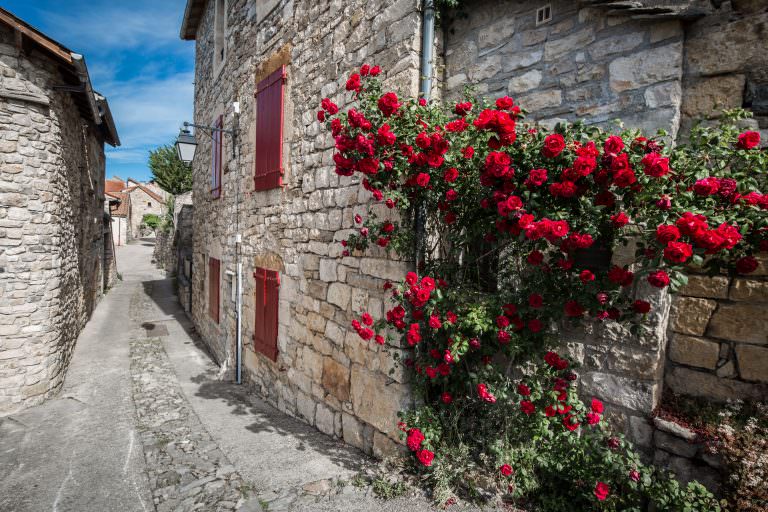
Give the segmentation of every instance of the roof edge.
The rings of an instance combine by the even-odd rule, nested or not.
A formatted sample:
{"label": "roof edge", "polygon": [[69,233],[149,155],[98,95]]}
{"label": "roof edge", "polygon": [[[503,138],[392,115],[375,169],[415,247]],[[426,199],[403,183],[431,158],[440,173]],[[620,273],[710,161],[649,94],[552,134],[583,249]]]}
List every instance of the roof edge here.
{"label": "roof edge", "polygon": [[197,32],[207,0],[187,0],[180,30],[180,38],[183,40],[195,40]]}

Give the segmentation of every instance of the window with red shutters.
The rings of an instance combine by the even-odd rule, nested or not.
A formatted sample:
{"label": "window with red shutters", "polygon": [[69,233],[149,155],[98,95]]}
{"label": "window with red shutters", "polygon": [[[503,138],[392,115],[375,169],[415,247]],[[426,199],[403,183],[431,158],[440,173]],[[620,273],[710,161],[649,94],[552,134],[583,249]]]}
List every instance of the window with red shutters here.
{"label": "window with red shutters", "polygon": [[[221,195],[222,175],[223,155],[223,131],[217,130],[212,132],[212,149],[211,172],[211,193],[213,198],[219,198]],[[218,116],[213,125],[216,128],[223,129],[223,116]]]}
{"label": "window with red shutters", "polygon": [[209,291],[208,295],[209,305],[209,315],[214,322],[219,323],[220,305],[220,260],[215,258],[209,257],[208,268],[208,283]]}
{"label": "window with red shutters", "polygon": [[282,183],[283,165],[282,153],[283,143],[283,113],[286,72],[284,65],[259,83],[255,92],[256,102],[255,171],[254,181],[255,190],[267,190],[279,187]]}
{"label": "window with red shutters", "polygon": [[255,283],[255,314],[254,337],[254,349],[276,362],[277,356],[278,304],[279,300],[279,272],[261,268],[257,268],[254,273]]}

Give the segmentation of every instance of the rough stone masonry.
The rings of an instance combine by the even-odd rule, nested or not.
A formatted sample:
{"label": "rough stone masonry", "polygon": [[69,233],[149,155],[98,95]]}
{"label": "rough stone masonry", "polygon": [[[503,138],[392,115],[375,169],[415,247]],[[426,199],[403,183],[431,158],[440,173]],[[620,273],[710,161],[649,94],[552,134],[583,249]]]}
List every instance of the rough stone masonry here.
{"label": "rough stone masonry", "polygon": [[117,144],[116,135],[107,134],[83,113],[72,94],[54,88],[66,82],[61,61],[28,41],[19,46],[13,29],[0,22],[0,415],[40,402],[57,391],[63,381],[75,340],[109,282],[114,269],[111,246],[110,224],[104,213],[104,141]]}
{"label": "rough stone masonry", "polygon": [[[189,1],[183,36],[196,41],[195,122],[209,125],[221,113],[232,124],[232,102],[240,102],[236,156],[225,139],[222,196],[214,199],[210,189],[211,145],[209,137],[200,135],[194,170],[194,206],[193,317],[196,326],[226,371],[232,369],[235,343],[235,308],[230,296],[232,282],[224,271],[236,271],[236,234],[241,233],[244,270],[243,337],[246,381],[280,409],[369,452],[382,453],[395,449],[396,411],[410,403],[406,378],[387,352],[361,341],[349,327],[351,318],[365,309],[380,318],[384,306],[381,283],[402,278],[407,263],[391,259],[378,247],[361,258],[341,257],[339,243],[370,198],[355,179],[333,174],[333,141],[314,116],[321,97],[329,97],[344,109],[350,98],[342,88],[347,75],[363,63],[379,64],[384,70],[384,85],[404,96],[415,96],[419,74],[421,14],[419,0],[359,2],[291,0],[208,2]],[[751,107],[756,116],[749,128],[766,131],[767,52],[757,51],[768,19],[768,7],[760,2],[679,2],[681,7],[662,14],[642,12],[642,3],[511,0],[482,0],[469,3],[455,16],[445,16],[437,38],[435,95],[455,99],[469,83],[491,98],[511,94],[544,126],[575,119],[607,126],[616,118],[652,134],[663,127],[671,141],[697,117],[716,118],[724,107]],[[563,342],[582,368],[586,392],[606,399],[617,413],[615,419],[642,447],[652,448],[653,428],[646,419],[660,399],[665,377],[680,371],[667,364],[670,297],[642,288],[635,291],[655,303],[652,332],[636,338],[611,322],[566,332]],[[255,86],[281,65],[287,65],[283,130],[284,175],[282,188],[254,192]],[[254,350],[254,270],[257,266],[280,272],[278,354],[275,363]],[[712,373],[732,362],[750,383],[758,381],[746,363],[738,367],[739,349],[745,362],[764,343],[749,343],[743,349],[728,341],[728,354],[706,364]],[[209,318],[207,261],[212,257],[222,261],[219,324]],[[749,297],[737,310],[749,307],[765,315],[765,304]],[[714,316],[709,333],[720,340],[739,340],[717,329]],[[708,308],[719,318],[733,308],[730,302]],[[537,23],[537,8],[550,5],[551,19]],[[216,23],[224,13],[223,36],[216,44]],[[675,310],[686,307],[685,298],[680,298]],[[671,357],[678,353],[679,342],[673,343]]]}

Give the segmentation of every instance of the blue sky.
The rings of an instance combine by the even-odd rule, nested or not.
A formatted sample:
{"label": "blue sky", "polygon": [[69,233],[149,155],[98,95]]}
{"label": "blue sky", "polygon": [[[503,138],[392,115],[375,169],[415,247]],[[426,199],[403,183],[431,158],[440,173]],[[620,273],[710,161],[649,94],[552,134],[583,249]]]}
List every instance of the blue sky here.
{"label": "blue sky", "polygon": [[181,40],[178,36],[186,0],[0,0],[0,5],[72,50],[85,56],[94,89],[107,97],[116,123],[122,146],[115,148],[107,147],[107,177],[114,175],[144,180],[150,177],[147,161],[148,151],[156,146],[173,143],[183,120],[192,121],[193,99],[194,43]]}

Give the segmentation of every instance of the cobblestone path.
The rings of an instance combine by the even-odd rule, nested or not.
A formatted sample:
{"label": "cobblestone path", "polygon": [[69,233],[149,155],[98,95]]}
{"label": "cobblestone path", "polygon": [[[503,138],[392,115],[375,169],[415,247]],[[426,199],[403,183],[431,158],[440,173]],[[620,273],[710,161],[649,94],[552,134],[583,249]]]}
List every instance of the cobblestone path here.
{"label": "cobblestone path", "polygon": [[130,346],[131,372],[137,420],[137,431],[143,447],[149,482],[157,512],[184,510],[235,511],[247,495],[247,487],[241,477],[205,429],[183,395],[166,353],[158,338],[131,340]]}

